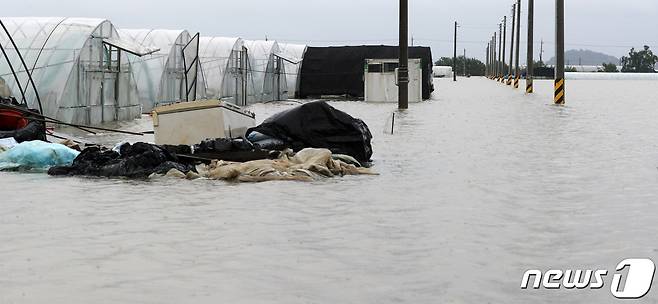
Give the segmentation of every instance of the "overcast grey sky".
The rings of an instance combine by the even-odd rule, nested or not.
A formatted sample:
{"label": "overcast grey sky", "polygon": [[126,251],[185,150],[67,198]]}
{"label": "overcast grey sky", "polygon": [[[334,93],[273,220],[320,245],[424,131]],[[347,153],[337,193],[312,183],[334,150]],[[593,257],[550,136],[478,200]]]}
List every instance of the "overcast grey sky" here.
{"label": "overcast grey sky", "polygon": [[[207,36],[237,36],[249,39],[263,39],[267,36],[278,41],[314,45],[377,44],[396,44],[398,20],[398,0],[191,0],[183,1],[127,0],[97,1],[63,0],[24,0],[3,2],[2,16],[40,16],[95,17],[110,19],[116,26],[124,28],[152,28],[185,29]],[[566,35],[567,49],[581,48],[604,52],[619,57],[627,53],[631,46],[640,47],[646,43],[658,51],[658,0],[566,0]],[[410,0],[410,30],[416,45],[432,46],[434,59],[452,54],[453,21],[457,21],[464,26],[459,30],[459,50],[467,48],[467,56],[484,57],[486,42],[496,29],[503,15],[510,15],[513,0],[462,0],[452,1],[430,0]],[[553,56],[554,0],[536,0],[536,42],[543,38],[546,42],[544,60]],[[524,43],[527,17],[524,13],[522,20]],[[526,11],[527,0],[523,0],[523,11]]]}

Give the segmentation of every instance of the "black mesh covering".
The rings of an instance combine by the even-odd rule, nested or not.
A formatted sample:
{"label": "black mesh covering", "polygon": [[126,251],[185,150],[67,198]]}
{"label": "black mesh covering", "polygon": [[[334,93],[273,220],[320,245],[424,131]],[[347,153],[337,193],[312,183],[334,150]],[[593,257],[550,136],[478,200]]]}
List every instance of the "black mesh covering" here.
{"label": "black mesh covering", "polygon": [[[366,59],[394,59],[399,58],[399,47],[395,46],[346,46],[342,47],[308,47],[304,57],[300,73],[300,89],[298,93],[298,98],[305,98],[326,95],[347,95],[357,98],[364,98],[364,67]],[[422,65],[422,99],[429,99],[434,89],[432,78],[432,56],[430,47],[409,47],[409,58],[420,58]]]}

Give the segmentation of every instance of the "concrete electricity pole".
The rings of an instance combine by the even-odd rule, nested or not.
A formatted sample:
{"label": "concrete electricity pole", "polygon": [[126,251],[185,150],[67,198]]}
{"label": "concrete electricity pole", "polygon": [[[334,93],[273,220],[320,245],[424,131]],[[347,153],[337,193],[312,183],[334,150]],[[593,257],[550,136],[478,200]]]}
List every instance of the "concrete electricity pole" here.
{"label": "concrete electricity pole", "polygon": [[555,76],[554,99],[555,104],[562,105],[565,103],[565,67],[564,63],[565,59],[564,48],[564,0],[556,0],[556,37],[555,41],[556,49],[556,59]]}
{"label": "concrete electricity pole", "polygon": [[[500,80],[504,83],[505,79],[504,78],[505,71],[504,71],[506,52],[506,44],[507,20],[507,16],[504,16],[503,21],[503,34],[502,43],[503,41],[502,48],[503,49],[502,56],[502,61],[503,71],[502,76],[504,77]],[[512,49],[511,46],[510,49]]]}
{"label": "concrete electricity pole", "polygon": [[520,64],[519,60],[520,54],[520,43],[521,21],[521,0],[517,0],[516,12],[517,14],[516,18],[517,20],[516,40],[517,40],[516,44],[515,65],[515,72],[516,76],[514,84],[514,88],[519,88],[520,74]]}
{"label": "concrete electricity pole", "polygon": [[533,85],[534,63],[533,53],[534,31],[534,0],[528,0],[528,25],[527,48],[527,68],[526,75],[526,93],[531,95],[534,91]]}
{"label": "concrete electricity pole", "polygon": [[493,79],[495,80],[497,78],[498,74],[498,70],[497,43],[497,34],[498,33],[494,32],[493,41],[493,58],[494,74],[492,78]]}
{"label": "concrete electricity pole", "polygon": [[489,77],[489,45],[487,42],[487,48],[484,53],[485,53],[485,57],[487,58],[484,62],[484,77]]}
{"label": "concrete electricity pole", "polygon": [[466,74],[466,49],[464,49],[463,58],[463,76],[466,76],[467,72]]}
{"label": "concrete electricity pole", "polygon": [[499,82],[502,79],[503,75],[503,69],[506,65],[503,65],[502,55],[503,51],[503,24],[499,22],[498,27],[498,31],[500,32],[498,35],[498,65],[500,66],[498,69],[498,78]]}
{"label": "concrete electricity pole", "polygon": [[453,40],[454,45],[453,64],[453,81],[457,81],[456,72],[457,51],[457,32],[458,24],[455,20],[454,27],[454,42]]}
{"label": "concrete electricity pole", "polygon": [[398,81],[398,109],[408,109],[408,85],[409,81],[408,70],[408,0],[400,0],[400,11],[399,34],[399,45],[400,49],[399,56]]}
{"label": "concrete electricity pole", "polygon": [[513,49],[515,41],[515,36],[514,38],[516,27],[516,3],[514,3],[512,7],[512,21],[511,42],[511,46],[510,58],[509,63],[510,61],[509,70],[509,76],[507,80],[507,85],[511,85],[512,83],[512,78],[514,73],[513,66],[513,53],[514,55]]}

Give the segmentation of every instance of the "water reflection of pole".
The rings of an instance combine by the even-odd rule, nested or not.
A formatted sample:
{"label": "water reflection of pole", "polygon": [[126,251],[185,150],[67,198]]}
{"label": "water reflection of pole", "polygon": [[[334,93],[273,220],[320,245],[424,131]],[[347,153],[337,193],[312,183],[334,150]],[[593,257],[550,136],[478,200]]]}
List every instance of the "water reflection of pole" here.
{"label": "water reflection of pole", "polygon": [[408,70],[408,0],[400,0],[400,11],[399,34],[399,42],[400,46],[398,76],[398,105],[399,109],[408,109],[408,85],[409,81]]}
{"label": "water reflection of pole", "polygon": [[556,0],[556,38],[555,42],[556,48],[556,60],[555,75],[554,98],[555,104],[561,105],[565,103],[565,67],[564,62],[565,58],[564,49],[564,0]]}
{"label": "water reflection of pole", "polygon": [[526,88],[526,93],[530,94],[534,92],[533,84],[534,64],[533,52],[534,28],[534,0],[528,0],[528,26],[527,49]]}

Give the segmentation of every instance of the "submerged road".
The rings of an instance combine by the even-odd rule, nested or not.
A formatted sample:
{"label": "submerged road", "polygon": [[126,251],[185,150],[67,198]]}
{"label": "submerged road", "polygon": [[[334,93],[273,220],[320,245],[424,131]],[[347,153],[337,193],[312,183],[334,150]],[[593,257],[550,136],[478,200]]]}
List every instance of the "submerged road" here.
{"label": "submerged road", "polygon": [[[536,81],[537,94],[530,96],[483,78],[459,79],[458,83],[438,79],[434,100],[410,106],[410,110],[396,116],[395,135],[386,134],[386,121],[397,105],[333,102],[334,106],[366,121],[375,137],[373,144],[376,176],[353,176],[310,183],[282,182],[239,184],[200,180],[194,181],[169,180],[137,181],[77,178],[54,178],[39,174],[0,173],[2,189],[0,220],[0,303],[555,303],[601,303],[613,301],[609,291],[611,276],[602,290],[521,290],[519,286],[525,269],[610,269],[627,257],[649,257],[658,262],[658,114],[656,82],[646,81],[568,81],[566,107],[552,106],[552,82]],[[259,120],[296,104],[291,102],[253,106]],[[117,134],[93,139],[114,144]],[[658,290],[647,295],[648,303],[658,303]],[[148,129],[148,122],[141,121],[136,129]]]}

